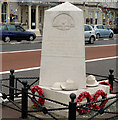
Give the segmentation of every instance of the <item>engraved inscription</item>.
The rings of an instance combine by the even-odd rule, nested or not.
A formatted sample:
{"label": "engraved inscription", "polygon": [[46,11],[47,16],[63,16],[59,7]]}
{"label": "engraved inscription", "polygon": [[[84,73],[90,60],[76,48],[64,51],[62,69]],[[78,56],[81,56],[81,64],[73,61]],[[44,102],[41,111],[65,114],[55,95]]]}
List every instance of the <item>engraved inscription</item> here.
{"label": "engraved inscription", "polygon": [[80,54],[81,50],[78,49],[79,43],[76,43],[79,41],[74,40],[74,42],[70,40],[65,38],[64,40],[59,39],[57,40],[50,40],[48,41],[44,44],[43,45],[45,48],[45,52],[44,49],[42,53],[45,55],[49,55],[50,57],[50,55],[55,56],[76,56],[76,57]]}
{"label": "engraved inscription", "polygon": [[60,30],[65,30],[63,31],[68,30],[75,26],[74,24],[74,20],[73,19],[70,15],[63,13],[55,17],[53,23],[53,27],[54,27]]}

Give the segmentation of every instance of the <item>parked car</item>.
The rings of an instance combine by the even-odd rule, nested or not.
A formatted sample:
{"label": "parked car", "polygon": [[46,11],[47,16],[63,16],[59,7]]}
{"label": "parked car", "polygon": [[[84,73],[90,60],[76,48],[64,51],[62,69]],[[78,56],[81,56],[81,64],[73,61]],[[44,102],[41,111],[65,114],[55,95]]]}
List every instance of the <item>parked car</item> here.
{"label": "parked car", "polygon": [[24,40],[33,41],[36,37],[35,33],[27,31],[20,26],[20,25],[6,24],[0,24],[0,36],[3,36],[1,37],[4,42],[10,42],[11,40],[15,40],[19,41]]}
{"label": "parked car", "polygon": [[85,24],[84,27],[84,32],[85,42],[89,42],[89,43],[93,44],[96,39],[96,35],[95,30],[91,27],[93,26],[89,25]]}
{"label": "parked car", "polygon": [[106,26],[104,25],[93,25],[91,26],[95,29],[96,33],[96,38],[105,37],[107,37],[112,38],[114,34],[113,30],[112,30]]}

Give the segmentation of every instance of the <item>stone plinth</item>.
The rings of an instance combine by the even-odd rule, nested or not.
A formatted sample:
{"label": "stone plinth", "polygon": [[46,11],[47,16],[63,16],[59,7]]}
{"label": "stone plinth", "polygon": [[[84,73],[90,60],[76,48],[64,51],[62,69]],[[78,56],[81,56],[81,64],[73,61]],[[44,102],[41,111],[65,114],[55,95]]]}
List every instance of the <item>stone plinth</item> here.
{"label": "stone plinth", "polygon": [[62,102],[66,104],[68,104],[70,100],[70,97],[69,97],[71,93],[75,93],[77,97],[78,95],[79,97],[79,94],[86,91],[90,93],[91,95],[91,96],[98,90],[102,90],[106,93],[109,94],[109,86],[104,85],[100,85],[96,87],[89,87],[85,89],[81,89],[72,91],[57,91],[53,90],[48,87],[39,86],[43,89],[44,95],[45,93],[46,98],[52,99],[57,101]]}
{"label": "stone plinth", "polygon": [[[68,105],[71,100],[70,99],[70,95],[71,93],[75,93],[76,95],[76,97],[78,97],[80,93],[84,92],[86,91],[90,93],[91,97],[92,97],[94,93],[98,90],[103,90],[106,94],[107,92],[107,97],[111,97],[115,96],[114,94],[110,94],[109,91],[110,87],[109,89],[109,86],[105,85],[99,85],[96,87],[88,87],[85,89],[81,89],[74,91],[56,91],[52,90],[48,87],[44,87],[40,86],[43,90],[44,93],[46,97],[47,98],[60,102],[64,103]],[[59,108],[66,107],[59,104],[54,103],[46,100],[44,105],[48,108]],[[55,114],[63,116],[68,117],[68,110],[63,110],[59,111],[53,111],[54,114],[55,112]],[[87,102],[86,99],[83,99],[81,103],[82,104],[86,103]],[[106,105],[110,104],[114,99],[113,100],[109,100],[107,104]],[[102,99],[102,97],[100,97],[97,99]],[[77,114],[78,116],[78,113]]]}

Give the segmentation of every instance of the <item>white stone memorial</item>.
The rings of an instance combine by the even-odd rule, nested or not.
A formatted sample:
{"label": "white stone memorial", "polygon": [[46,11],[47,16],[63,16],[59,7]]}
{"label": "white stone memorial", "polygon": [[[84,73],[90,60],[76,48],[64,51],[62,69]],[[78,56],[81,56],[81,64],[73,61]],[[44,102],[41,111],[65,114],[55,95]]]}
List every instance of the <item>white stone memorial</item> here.
{"label": "white stone memorial", "polygon": [[45,11],[44,24],[43,36],[42,47],[41,61],[40,78],[40,86],[51,88],[53,84],[58,83],[65,82],[69,80],[73,81],[73,86],[71,86],[71,89],[77,89],[84,88],[86,87],[85,68],[85,55],[84,30],[84,26],[83,11],[77,7],[73,5],[68,2],[62,4]]}
{"label": "white stone memorial", "polygon": [[[97,90],[102,90],[106,93],[110,95],[109,92],[109,87],[104,85],[98,85],[98,84],[94,76],[89,76],[87,79],[87,83],[86,85],[85,57],[85,53],[84,28],[84,24],[83,11],[75,6],[71,4],[68,2],[66,2],[50,9],[45,11],[44,22],[43,38],[42,43],[41,64],[40,73],[40,81],[39,86],[42,88],[46,98],[47,98],[58,101],[63,103],[68,104],[70,100],[70,97],[69,97],[71,93],[75,93],[77,97],[81,93],[86,91],[90,93],[91,97]],[[45,106],[51,108],[58,108],[63,106],[47,101],[46,99],[45,104]],[[68,110],[64,110],[62,111],[56,112],[57,114],[65,116],[68,116]],[[92,87],[86,87],[87,84]]]}

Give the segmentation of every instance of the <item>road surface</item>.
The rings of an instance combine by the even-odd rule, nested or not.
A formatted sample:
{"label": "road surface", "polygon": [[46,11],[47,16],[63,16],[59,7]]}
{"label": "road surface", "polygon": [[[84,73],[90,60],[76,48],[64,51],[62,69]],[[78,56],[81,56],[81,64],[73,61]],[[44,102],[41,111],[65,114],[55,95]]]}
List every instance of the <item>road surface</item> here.
{"label": "road surface", "polygon": [[[36,67],[40,67],[41,54],[41,50],[31,50],[27,51],[23,51],[11,52],[6,52],[0,53],[0,54],[2,57],[2,71],[0,71],[1,72],[10,70],[11,68],[16,70],[21,69]],[[118,47],[118,45],[108,45],[106,46],[102,46],[86,47],[85,50],[85,58],[86,60],[97,59],[101,59],[105,58],[118,56],[118,53],[116,51],[116,47]]]}

